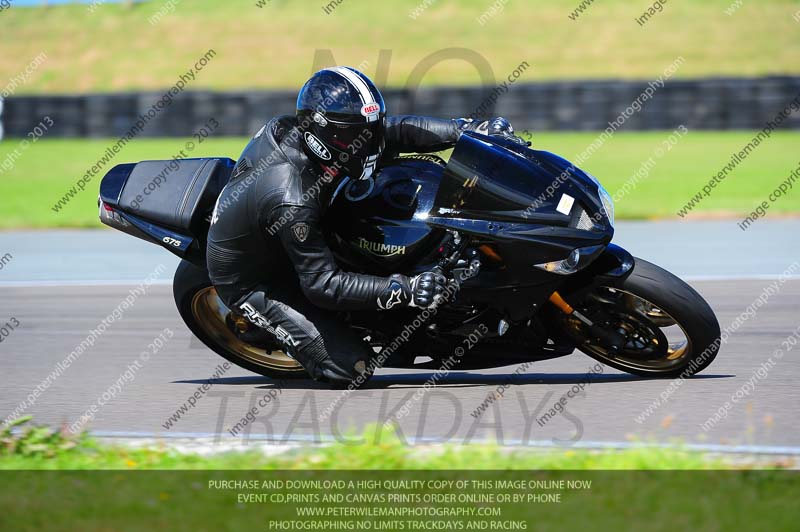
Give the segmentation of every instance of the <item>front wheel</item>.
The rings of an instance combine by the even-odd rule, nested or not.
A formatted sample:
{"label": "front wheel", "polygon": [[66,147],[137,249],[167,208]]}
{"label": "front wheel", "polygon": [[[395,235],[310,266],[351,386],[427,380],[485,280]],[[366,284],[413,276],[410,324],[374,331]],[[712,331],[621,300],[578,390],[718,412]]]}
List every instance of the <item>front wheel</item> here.
{"label": "front wheel", "polygon": [[219,297],[209,279],[206,271],[186,261],[182,261],[176,271],[173,284],[173,293],[176,305],[183,320],[198,339],[215,352],[236,365],[265,376],[281,379],[308,377],[303,367],[296,361],[281,350],[258,346],[245,341],[235,333],[235,325],[247,327],[246,319],[232,314]]}
{"label": "front wheel", "polygon": [[594,288],[579,302],[571,302],[573,306],[609,335],[599,335],[574,316],[565,317],[567,331],[582,352],[614,368],[639,376],[672,378],[691,376],[709,366],[716,356],[720,346],[720,329],[716,316],[706,301],[686,283],[671,273],[651,263],[637,258],[632,273],[622,281]]}

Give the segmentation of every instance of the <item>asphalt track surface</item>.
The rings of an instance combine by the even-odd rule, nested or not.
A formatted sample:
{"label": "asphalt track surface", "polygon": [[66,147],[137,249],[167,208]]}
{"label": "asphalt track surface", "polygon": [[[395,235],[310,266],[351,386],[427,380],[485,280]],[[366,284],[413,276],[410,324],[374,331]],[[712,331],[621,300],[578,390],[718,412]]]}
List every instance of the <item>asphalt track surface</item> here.
{"label": "asphalt track surface", "polygon": [[[232,437],[229,431],[255,406],[257,419],[237,435],[245,440],[304,441],[351,437],[365,426],[392,418],[408,403],[407,414],[397,420],[402,436],[413,442],[496,440],[506,444],[553,444],[567,446],[589,442],[650,441],[800,448],[800,393],[798,389],[800,343],[792,347],[790,338],[800,327],[800,268],[781,282],[776,279],[797,258],[797,222],[783,222],[766,230],[770,240],[732,251],[730,227],[723,229],[714,224],[687,225],[629,224],[625,244],[638,254],[637,243],[648,252],[644,256],[685,275],[716,311],[721,325],[736,328],[713,365],[695,378],[678,382],[637,378],[608,368],[587,376],[595,361],[581,354],[535,364],[514,378],[515,367],[467,372],[453,371],[426,391],[432,371],[382,369],[365,389],[346,395],[307,380],[279,383],[231,366],[167,429],[168,420],[216,372],[223,360],[191,338],[173,305],[169,283],[174,262],[156,247],[141,248],[128,237],[101,233],[28,233],[66,246],[63,263],[51,248],[19,245],[27,234],[0,233],[0,253],[13,248],[14,258],[0,269],[0,325],[13,318],[20,323],[0,344],[0,414],[32,414],[38,423],[70,425],[96,405],[89,428],[102,434]],[[31,392],[85,339],[160,262],[166,265],[159,281],[151,286],[35,398]],[[699,239],[709,243],[701,255],[687,259],[688,244],[679,252],[670,251],[676,231],[699,232]],[[131,372],[132,365],[165,328],[173,334],[159,351]],[[540,419],[568,390],[584,388],[567,401],[565,411],[542,423]],[[471,414],[499,387],[504,394],[477,418]],[[769,294],[754,314],[731,326],[761,294]],[[753,245],[775,251],[756,262]],[[122,258],[116,279],[105,267]],[[120,253],[110,252],[103,239],[119,244]],[[715,244],[714,233],[726,236],[727,246]],[[82,269],[67,264],[82,257]],[[30,250],[43,250],[33,260]],[[708,425],[716,412],[720,420]],[[330,404],[339,401],[328,417]],[[730,264],[738,255],[740,266]]]}

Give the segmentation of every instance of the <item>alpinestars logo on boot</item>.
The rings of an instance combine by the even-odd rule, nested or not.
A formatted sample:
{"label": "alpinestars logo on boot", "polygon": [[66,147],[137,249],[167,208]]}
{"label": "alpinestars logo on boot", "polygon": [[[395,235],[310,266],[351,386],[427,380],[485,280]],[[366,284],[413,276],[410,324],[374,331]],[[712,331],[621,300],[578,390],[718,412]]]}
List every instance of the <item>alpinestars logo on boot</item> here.
{"label": "alpinestars logo on boot", "polygon": [[292,226],[292,231],[296,240],[301,243],[302,243],[306,240],[310,230],[309,225],[303,222],[299,222]]}

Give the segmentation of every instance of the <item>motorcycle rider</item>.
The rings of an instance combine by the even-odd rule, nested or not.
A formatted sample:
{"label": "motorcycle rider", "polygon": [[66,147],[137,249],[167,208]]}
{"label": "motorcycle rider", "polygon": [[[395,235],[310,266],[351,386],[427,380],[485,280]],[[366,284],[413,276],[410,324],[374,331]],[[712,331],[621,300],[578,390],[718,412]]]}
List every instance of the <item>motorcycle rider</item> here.
{"label": "motorcycle rider", "polygon": [[232,309],[238,309],[248,320],[277,337],[287,353],[300,363],[315,380],[326,380],[337,386],[345,385],[368,371],[372,350],[334,311],[361,310],[387,310],[404,306],[429,308],[440,300],[448,280],[438,272],[427,272],[411,277],[399,273],[386,278],[343,271],[337,266],[323,234],[324,213],[333,196],[343,190],[348,198],[366,195],[371,189],[371,177],[381,159],[407,152],[435,152],[451,147],[466,129],[520,141],[504,118],[480,122],[469,119],[440,119],[412,116],[387,117],[382,95],[367,76],[350,67],[333,67],[320,70],[309,79],[299,92],[295,116],[276,117],[263,126],[246,146],[215,206],[207,246],[207,262],[210,278],[222,300]]}

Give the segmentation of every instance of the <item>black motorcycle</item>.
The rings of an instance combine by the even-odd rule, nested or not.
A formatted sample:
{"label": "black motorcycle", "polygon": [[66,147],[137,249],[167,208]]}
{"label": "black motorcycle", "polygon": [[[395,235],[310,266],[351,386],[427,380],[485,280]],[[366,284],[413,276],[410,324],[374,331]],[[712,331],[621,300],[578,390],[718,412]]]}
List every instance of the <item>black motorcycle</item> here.
{"label": "black motorcycle", "polygon": [[[711,364],[719,349],[720,329],[713,311],[702,297],[680,278],[613,245],[614,206],[610,196],[595,178],[552,153],[530,149],[507,140],[465,132],[458,141],[448,162],[434,155],[411,155],[388,162],[367,182],[347,182],[336,191],[325,217],[329,244],[343,270],[380,275],[412,274],[439,268],[455,281],[437,308],[342,313],[342,317],[374,347],[384,367],[437,369],[457,357],[457,370],[489,368],[564,356],[578,350],[612,367],[644,377],[691,376]],[[100,219],[105,224],[168,249],[183,259],[174,275],[174,300],[185,323],[205,345],[231,362],[262,375],[283,378],[306,375],[302,367],[280,349],[280,344],[222,302],[208,279],[205,262],[206,237],[215,203],[223,186],[244,186],[248,183],[228,182],[235,162],[224,157],[118,164],[103,178],[100,188]]]}

